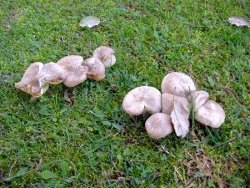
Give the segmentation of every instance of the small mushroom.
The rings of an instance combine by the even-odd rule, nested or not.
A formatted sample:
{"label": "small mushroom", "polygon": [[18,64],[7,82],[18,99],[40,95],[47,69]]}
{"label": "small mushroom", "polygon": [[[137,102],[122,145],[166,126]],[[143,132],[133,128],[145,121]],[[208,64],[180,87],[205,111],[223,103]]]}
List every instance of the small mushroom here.
{"label": "small mushroom", "polygon": [[58,65],[62,67],[65,71],[65,78],[63,82],[65,86],[69,87],[73,87],[85,81],[87,78],[88,67],[82,65],[83,61],[83,58],[80,56],[75,55],[72,55],[64,57],[57,62]]}
{"label": "small mushroom", "polygon": [[190,98],[189,96],[189,100],[194,106],[194,110],[195,112],[209,99],[209,95],[206,91],[200,90],[202,91],[196,91],[192,92]]}
{"label": "small mushroom", "polygon": [[196,120],[203,124],[214,128],[218,128],[219,127],[224,123],[225,119],[225,113],[223,109],[219,104],[214,101],[210,100],[207,100],[197,111],[195,115]]}
{"label": "small mushroom", "polygon": [[158,113],[151,115],[147,120],[145,124],[146,130],[150,138],[156,139],[160,139],[165,137],[173,132],[173,129],[170,116],[167,115],[162,113]]}
{"label": "small mushroom", "polygon": [[25,72],[20,82],[16,83],[15,86],[16,88],[21,90],[31,95],[32,95],[33,98],[37,98],[44,94],[49,87],[49,84],[45,82],[41,82],[43,81],[39,79],[38,75],[44,66],[41,62],[35,62],[30,65]]}
{"label": "small mushroom", "polygon": [[187,75],[183,73],[177,72],[173,72],[168,74],[163,78],[161,86],[161,89],[163,93],[169,93],[178,96],[187,98],[190,92],[195,91],[196,89],[195,85],[192,79]]}
{"label": "small mushroom", "polygon": [[161,108],[161,95],[160,91],[153,87],[147,86],[142,86],[140,87],[134,88],[134,89],[129,92],[128,92],[123,101],[123,102],[122,106],[124,111],[125,111],[132,116],[137,116],[143,114],[144,112],[148,112],[152,114],[159,112],[160,112]]}
{"label": "small mushroom", "polygon": [[184,108],[189,108],[189,104],[190,105],[187,99],[182,97],[176,96],[172,94],[167,93],[163,93],[162,96],[162,113],[164,113],[168,115],[170,115],[174,108],[174,101],[176,101],[180,103],[184,106],[186,107]]}
{"label": "small mushroom", "polygon": [[51,62],[44,65],[42,69],[39,73],[38,75],[39,79],[41,79],[45,82],[46,82],[50,84],[58,84],[62,82],[65,78],[65,70],[59,65],[55,63]]}
{"label": "small mushroom", "polygon": [[93,55],[93,56],[97,58],[103,63],[105,67],[109,67],[113,65],[114,63],[115,65],[116,59],[116,58],[114,54],[114,50],[112,48],[105,46],[101,46],[94,50]]}
{"label": "small mushroom", "polygon": [[93,57],[86,59],[83,63],[84,66],[88,67],[87,77],[90,79],[98,81],[104,79],[105,77],[105,67],[101,61],[97,58]]}

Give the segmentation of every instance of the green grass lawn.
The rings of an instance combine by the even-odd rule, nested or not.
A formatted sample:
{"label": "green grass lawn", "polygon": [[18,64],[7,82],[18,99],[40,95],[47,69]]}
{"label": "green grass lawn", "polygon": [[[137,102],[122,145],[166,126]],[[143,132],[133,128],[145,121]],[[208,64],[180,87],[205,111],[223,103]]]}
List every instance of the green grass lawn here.
{"label": "green grass lawn", "polygon": [[[109,186],[152,187],[156,186],[177,187],[190,185],[204,187],[244,187],[250,184],[249,165],[249,114],[250,99],[249,94],[250,66],[250,29],[231,26],[226,20],[231,16],[250,17],[250,1],[246,0],[197,1],[165,0],[136,1],[130,0],[59,0],[1,0],[0,5],[0,162],[0,187],[76,187]],[[196,122],[192,125],[192,129],[188,137],[181,139],[173,134],[160,141],[152,141],[145,131],[143,118],[130,119],[128,115],[122,111],[121,105],[123,98],[128,91],[138,86],[149,85],[160,89],[161,80],[169,71],[179,71],[189,74],[196,82],[199,88],[208,91],[211,98],[223,106],[227,116],[225,124],[219,129],[207,128]],[[30,101],[30,96],[14,88],[14,83],[20,80],[25,70],[32,61],[55,62],[62,57],[71,54],[81,55],[85,58],[90,57],[94,49],[102,45],[112,46],[116,50],[117,63],[107,70],[106,78],[99,82],[88,80],[77,86],[73,106],[69,106],[63,97],[65,89],[62,85],[53,86],[38,100],[34,102]],[[91,29],[78,27],[83,16],[96,15],[103,21],[100,25]]]}

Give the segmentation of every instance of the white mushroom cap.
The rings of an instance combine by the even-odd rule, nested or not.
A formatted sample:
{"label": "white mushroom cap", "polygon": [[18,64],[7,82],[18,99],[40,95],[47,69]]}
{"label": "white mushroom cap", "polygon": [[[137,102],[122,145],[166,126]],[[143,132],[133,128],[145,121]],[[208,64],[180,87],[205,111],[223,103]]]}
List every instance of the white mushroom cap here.
{"label": "white mushroom cap", "polygon": [[152,114],[159,112],[160,112],[161,108],[161,95],[160,91],[153,87],[147,86],[142,86],[134,89],[129,92],[128,92],[123,101],[122,107],[123,105],[123,110],[127,112],[129,114],[133,116],[135,116],[143,114],[143,112],[148,112]]}
{"label": "white mushroom cap", "polygon": [[73,64],[77,65],[75,64],[78,64],[79,65],[83,63],[83,61],[84,61],[82,56],[76,55],[68,55],[70,56],[66,56],[60,59],[57,63],[58,64],[61,66],[68,67],[66,66],[71,66]]}
{"label": "white mushroom cap", "polygon": [[190,105],[187,99],[183,97],[176,96],[168,93],[163,93],[162,96],[162,113],[164,113],[168,115],[170,115],[174,108],[174,100],[181,103],[181,104],[187,108],[189,108],[189,104]]}
{"label": "white mushroom cap", "polygon": [[189,98],[189,99],[192,103],[194,106],[194,111],[197,111],[201,106],[205,104],[205,102],[209,99],[209,95],[206,91],[202,91],[202,90],[200,91],[196,91],[192,92],[190,97]]}
{"label": "white mushroom cap", "polygon": [[225,116],[226,116],[224,111],[222,107],[217,103],[216,102],[211,100],[207,100],[205,104],[199,108],[195,115],[196,120],[203,124],[211,127],[216,128],[220,127],[224,122],[225,120]]}
{"label": "white mushroom cap", "polygon": [[48,82],[50,84],[57,84],[62,83],[66,76],[65,74],[65,70],[59,65],[55,63],[51,62],[46,64],[45,64],[42,69],[38,75],[39,79],[45,81],[43,82]]}
{"label": "white mushroom cap", "polygon": [[15,86],[16,88],[21,90],[31,95],[35,98],[39,97],[40,96],[44,93],[45,93],[49,86],[49,84],[41,81],[38,76],[38,75],[44,66],[41,62],[35,62],[30,65],[25,72],[20,82],[16,83]]}
{"label": "white mushroom cap", "polygon": [[105,78],[105,67],[101,61],[98,58],[92,57],[87,59],[83,62],[83,66],[84,65],[88,67],[88,71],[87,76],[89,79],[96,80],[96,81],[101,80]]}
{"label": "white mushroom cap", "polygon": [[161,86],[161,89],[163,93],[169,93],[177,96],[184,97],[188,97],[189,93],[196,90],[195,84],[194,83],[192,79],[187,75],[183,73],[175,72],[173,72],[168,74],[163,78]]}
{"label": "white mushroom cap", "polygon": [[105,46],[101,46],[94,50],[93,55],[93,56],[97,58],[103,63],[105,67],[109,67],[113,65],[114,63],[115,65],[116,59],[116,58],[114,54],[114,50],[112,48]]}
{"label": "white mushroom cap", "polygon": [[74,55],[70,55],[72,56],[67,56],[59,60],[57,63],[59,65],[64,69],[66,74],[63,82],[65,86],[69,87],[73,87],[81,83],[87,79],[87,77],[88,67],[82,65],[83,61],[83,58],[80,56]]}
{"label": "white mushroom cap", "polygon": [[147,120],[145,124],[146,130],[150,138],[156,139],[160,139],[165,137],[173,132],[173,129],[170,116],[167,115],[162,113],[158,113],[151,115]]}

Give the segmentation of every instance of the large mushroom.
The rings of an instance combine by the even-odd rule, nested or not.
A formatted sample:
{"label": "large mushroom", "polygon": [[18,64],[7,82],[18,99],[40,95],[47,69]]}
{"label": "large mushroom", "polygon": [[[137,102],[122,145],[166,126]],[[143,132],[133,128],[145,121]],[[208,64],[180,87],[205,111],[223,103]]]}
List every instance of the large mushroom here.
{"label": "large mushroom", "polygon": [[44,65],[42,69],[39,73],[38,75],[39,79],[43,80],[43,81],[48,83],[51,84],[57,84],[62,83],[66,76],[65,74],[65,70],[59,65],[55,63],[51,62]]}
{"label": "large mushroom", "polygon": [[214,101],[210,100],[208,100],[196,111],[195,116],[196,120],[203,124],[214,128],[218,128],[219,127],[224,123],[225,119],[225,113],[223,109],[219,104]]}
{"label": "large mushroom", "polygon": [[38,75],[41,71],[44,66],[41,62],[34,62],[28,67],[23,76],[20,82],[16,83],[15,86],[16,88],[21,90],[31,95],[32,95],[33,98],[37,98],[44,94],[49,87],[49,84],[46,82],[44,82],[40,79],[39,79]]}
{"label": "large mushroom", "polygon": [[112,48],[105,46],[101,46],[94,50],[93,55],[93,57],[95,57],[99,59],[104,65],[105,67],[109,67],[113,65],[114,63],[115,65],[116,59],[116,58],[114,54],[114,50]]}
{"label": "large mushroom", "polygon": [[150,138],[156,139],[160,139],[165,137],[173,132],[173,129],[170,116],[167,115],[163,113],[156,113],[149,117],[145,123],[145,127],[148,134]]}
{"label": "large mushroom", "polygon": [[160,112],[161,108],[161,95],[160,91],[153,87],[147,86],[143,86],[135,88],[134,89],[129,92],[128,92],[123,101],[123,102],[122,106],[124,111],[126,111],[129,115],[133,116],[137,116],[143,114],[144,112],[148,112],[152,114],[159,112]]}
{"label": "large mushroom", "polygon": [[69,87],[73,87],[85,81],[87,78],[88,67],[83,65],[83,59],[81,56],[75,55],[72,55],[64,57],[57,62],[58,65],[62,67],[65,71],[65,78],[63,82],[65,86]]}
{"label": "large mushroom", "polygon": [[98,81],[104,79],[105,77],[105,67],[101,61],[97,58],[96,57],[93,57],[86,59],[83,63],[84,66],[88,67],[87,77],[90,79]]}
{"label": "large mushroom", "polygon": [[172,94],[178,96],[187,98],[190,92],[195,91],[196,89],[195,85],[192,79],[187,75],[183,73],[177,72],[173,72],[168,74],[163,78],[161,86],[161,89],[163,93],[167,93]]}

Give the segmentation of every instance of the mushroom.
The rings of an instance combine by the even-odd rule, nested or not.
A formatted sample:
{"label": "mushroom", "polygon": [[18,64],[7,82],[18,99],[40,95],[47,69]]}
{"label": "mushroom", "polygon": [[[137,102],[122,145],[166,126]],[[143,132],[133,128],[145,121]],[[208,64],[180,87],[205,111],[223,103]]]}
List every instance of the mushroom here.
{"label": "mushroom", "polygon": [[162,112],[168,115],[170,115],[174,108],[174,101],[176,101],[180,103],[187,108],[189,108],[189,103],[187,99],[182,97],[176,96],[172,94],[167,93],[163,93],[162,96]]}
{"label": "mushroom", "polygon": [[70,56],[66,56],[60,59],[57,63],[58,64],[62,66],[68,66],[66,65],[70,63],[77,64],[82,64],[83,62],[84,61],[82,56],[76,55],[68,55]]}
{"label": "mushroom", "polygon": [[42,69],[39,73],[38,76],[40,80],[41,78],[44,82],[48,82],[50,84],[58,84],[62,82],[65,78],[65,72],[63,68],[59,65],[55,63],[51,62],[46,64],[45,64]]}
{"label": "mushroom", "polygon": [[167,74],[163,79],[161,86],[161,89],[163,93],[169,93],[177,96],[184,97],[188,97],[189,93],[196,90],[195,84],[194,83],[192,79],[187,75],[183,73],[177,72],[174,72]]}
{"label": "mushroom", "polygon": [[222,107],[217,103],[216,102],[211,100],[207,100],[197,111],[195,114],[195,116],[196,120],[203,124],[214,128],[218,128],[219,127],[224,123],[225,119],[225,113]]}
{"label": "mushroom", "polygon": [[25,72],[20,82],[16,83],[15,86],[16,88],[21,90],[31,95],[32,95],[33,98],[37,98],[41,96],[41,95],[45,93],[49,86],[49,84],[45,82],[44,82],[40,79],[39,79],[38,75],[44,66],[41,62],[35,62],[30,65]]}
{"label": "mushroom", "polygon": [[200,90],[202,91],[196,91],[192,92],[190,98],[189,96],[189,100],[194,106],[194,110],[195,112],[209,99],[209,95],[206,91]]}
{"label": "mushroom", "polygon": [[87,77],[90,79],[98,81],[99,80],[101,80],[105,78],[105,67],[101,61],[97,58],[96,57],[92,57],[87,59],[83,62],[83,63],[84,66],[88,67]]}
{"label": "mushroom", "polygon": [[112,48],[105,46],[101,46],[94,50],[93,55],[93,56],[97,58],[103,63],[105,67],[109,67],[113,65],[114,63],[115,65],[116,59],[116,58],[114,54],[114,50]]}
{"label": "mushroom", "polygon": [[123,101],[123,102],[122,106],[124,111],[125,111],[132,116],[135,116],[143,114],[144,112],[148,112],[152,114],[159,112],[160,112],[161,108],[161,95],[160,91],[153,87],[147,86],[143,86],[135,88],[134,89],[128,92]]}
{"label": "mushroom", "polygon": [[156,139],[160,139],[165,137],[173,132],[173,129],[170,116],[167,115],[163,113],[156,113],[149,117],[146,122],[145,125],[146,130],[150,138]]}
{"label": "mushroom", "polygon": [[72,55],[64,57],[57,62],[58,65],[65,70],[65,78],[63,82],[65,86],[69,87],[73,87],[81,83],[87,79],[87,77],[88,67],[82,65],[83,61],[83,58],[80,56],[75,55]]}

